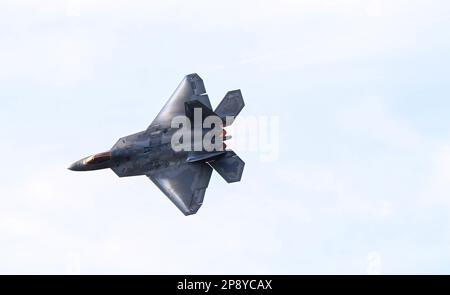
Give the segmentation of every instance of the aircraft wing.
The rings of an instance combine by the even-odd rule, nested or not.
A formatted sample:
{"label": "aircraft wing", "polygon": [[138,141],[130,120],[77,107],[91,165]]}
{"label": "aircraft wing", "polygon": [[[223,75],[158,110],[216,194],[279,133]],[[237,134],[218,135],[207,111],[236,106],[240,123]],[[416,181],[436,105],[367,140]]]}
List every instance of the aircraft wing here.
{"label": "aircraft wing", "polygon": [[185,115],[185,103],[194,100],[198,100],[206,106],[211,109],[211,104],[207,95],[203,81],[196,73],[185,76],[179,85],[149,127],[149,129],[169,128],[173,117],[181,115]]}
{"label": "aircraft wing", "polygon": [[146,174],[171,201],[182,211],[184,215],[190,215],[195,214],[202,205],[206,189],[208,186],[212,172],[212,168],[205,163],[184,163],[180,165],[173,165],[153,171],[147,174]]}

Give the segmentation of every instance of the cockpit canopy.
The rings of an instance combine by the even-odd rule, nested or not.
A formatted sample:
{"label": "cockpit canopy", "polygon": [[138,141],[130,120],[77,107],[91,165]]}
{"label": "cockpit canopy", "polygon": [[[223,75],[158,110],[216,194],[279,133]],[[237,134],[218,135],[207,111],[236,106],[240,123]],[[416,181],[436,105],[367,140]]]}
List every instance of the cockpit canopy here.
{"label": "cockpit canopy", "polygon": [[111,158],[111,151],[107,151],[109,152],[105,152],[93,155],[87,158],[86,159],[84,162],[85,164],[90,165],[103,163],[109,161]]}

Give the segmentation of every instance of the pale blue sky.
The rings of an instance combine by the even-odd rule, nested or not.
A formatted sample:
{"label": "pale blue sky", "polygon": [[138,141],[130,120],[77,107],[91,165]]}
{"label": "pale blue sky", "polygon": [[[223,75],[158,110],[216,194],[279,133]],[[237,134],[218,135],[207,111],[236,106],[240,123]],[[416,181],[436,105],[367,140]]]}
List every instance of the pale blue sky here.
{"label": "pale blue sky", "polygon": [[[227,1],[219,5],[217,1],[71,1],[1,1],[0,8],[0,112],[2,168],[0,176],[0,273],[5,274],[186,274],[281,274],[450,273],[450,37],[450,4],[446,1],[367,0],[363,1]],[[195,71],[203,78],[213,106],[217,104],[228,90],[241,88],[246,104],[241,116],[278,116],[280,121],[280,153],[277,162],[261,162],[258,152],[239,151],[246,164],[242,182],[228,186],[218,174],[213,174],[202,208],[196,216],[184,217],[147,177],[121,179],[109,170],[81,174],[65,170],[70,163],[86,155],[109,149],[119,137],[146,129],[184,75]]]}

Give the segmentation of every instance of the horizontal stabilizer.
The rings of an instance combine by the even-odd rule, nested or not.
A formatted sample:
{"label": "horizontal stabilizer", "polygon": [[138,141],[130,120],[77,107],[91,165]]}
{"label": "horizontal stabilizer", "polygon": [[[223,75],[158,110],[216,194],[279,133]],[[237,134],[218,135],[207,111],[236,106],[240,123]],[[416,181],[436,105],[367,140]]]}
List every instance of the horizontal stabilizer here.
{"label": "horizontal stabilizer", "polygon": [[237,182],[241,180],[242,175],[245,164],[232,150],[227,151],[225,155],[207,163],[216,170],[228,183]]}
{"label": "horizontal stabilizer", "polygon": [[215,110],[215,113],[219,116],[224,120],[228,117],[231,117],[231,121],[230,119],[224,126],[231,125],[234,120],[238,115],[245,105],[242,95],[240,90],[234,90],[228,92]]}

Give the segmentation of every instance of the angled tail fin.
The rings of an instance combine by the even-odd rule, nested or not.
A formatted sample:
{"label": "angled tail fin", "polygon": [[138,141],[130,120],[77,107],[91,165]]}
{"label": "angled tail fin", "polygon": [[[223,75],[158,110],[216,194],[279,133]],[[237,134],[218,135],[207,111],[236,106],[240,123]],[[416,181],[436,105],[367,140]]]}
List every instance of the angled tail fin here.
{"label": "angled tail fin", "polygon": [[241,111],[245,105],[242,95],[240,90],[234,90],[228,92],[214,111],[209,107],[199,100],[197,99],[192,100],[185,103],[185,112],[188,117],[192,119],[194,115],[194,109],[199,107],[202,111],[203,118],[214,115],[220,117],[224,123],[224,127],[231,125],[235,119]]}
{"label": "angled tail fin", "polygon": [[185,110],[186,116],[192,120],[194,119],[194,109],[199,108],[197,109],[201,109],[202,113],[202,117],[203,119],[209,116],[218,116],[213,110],[204,104],[199,100],[191,100],[193,101],[185,102]]}
{"label": "angled tail fin", "polygon": [[[232,150],[216,152],[215,153],[193,152],[188,156],[187,161],[192,163],[197,162],[206,162],[213,168],[229,183],[241,181],[241,179],[245,164]],[[243,108],[245,106],[243,98],[240,90],[235,90],[233,91],[229,91],[218,106],[214,111],[198,100],[193,100],[185,103],[185,108],[186,116],[192,120],[194,116],[194,109],[199,108],[201,109],[203,118],[213,115],[215,115],[221,118],[223,123],[223,127],[225,127],[232,124],[234,120]],[[224,135],[224,140],[228,139],[225,132]],[[224,150],[226,147],[224,144]]]}

